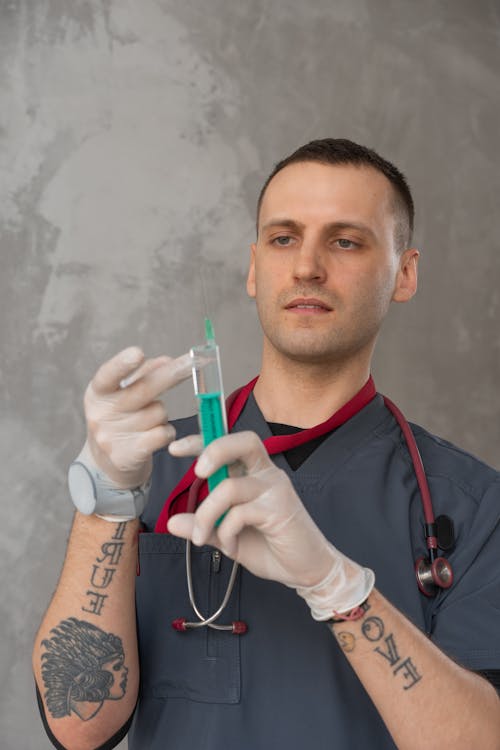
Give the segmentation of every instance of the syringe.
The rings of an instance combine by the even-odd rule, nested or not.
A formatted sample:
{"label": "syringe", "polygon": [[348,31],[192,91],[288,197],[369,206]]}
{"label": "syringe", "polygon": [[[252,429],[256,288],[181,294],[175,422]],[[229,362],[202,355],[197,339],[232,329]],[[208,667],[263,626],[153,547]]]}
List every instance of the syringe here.
{"label": "syringe", "polygon": [[[205,329],[206,343],[193,347],[190,351],[192,362],[192,371],[195,394],[198,401],[198,411],[200,430],[202,434],[204,446],[227,433],[227,422],[220,361],[219,348],[216,343],[212,323],[207,317],[205,323]],[[221,481],[229,476],[227,466],[223,466],[208,478],[209,491],[212,491]],[[221,517],[216,524],[217,525],[222,521]]]}

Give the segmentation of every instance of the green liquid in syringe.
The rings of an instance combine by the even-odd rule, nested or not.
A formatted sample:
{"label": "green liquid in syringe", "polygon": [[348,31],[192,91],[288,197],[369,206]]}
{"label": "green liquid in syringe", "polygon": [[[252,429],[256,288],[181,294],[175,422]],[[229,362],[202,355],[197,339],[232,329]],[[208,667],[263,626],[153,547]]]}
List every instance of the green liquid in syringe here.
{"label": "green liquid in syringe", "polygon": [[[202,434],[205,446],[217,438],[222,436],[226,433],[221,406],[221,394],[216,392],[205,394],[197,394],[200,401],[200,410],[199,408]],[[227,467],[223,466],[207,479],[210,491],[212,491],[221,481],[229,476]]]}

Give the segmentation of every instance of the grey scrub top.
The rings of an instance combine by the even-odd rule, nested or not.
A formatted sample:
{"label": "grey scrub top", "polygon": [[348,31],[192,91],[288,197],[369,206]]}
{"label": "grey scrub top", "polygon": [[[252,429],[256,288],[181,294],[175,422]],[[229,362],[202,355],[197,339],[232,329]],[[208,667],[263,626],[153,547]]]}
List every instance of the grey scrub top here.
{"label": "grey scrub top", "polygon": [[[236,586],[221,622],[244,619],[249,631],[242,637],[205,628],[180,634],[170,626],[175,617],[194,617],[188,600],[183,541],[170,535],[152,533],[164,502],[192,461],[172,458],[163,450],[155,455],[152,494],[143,519],[147,532],[140,535],[140,575],[137,579],[137,609],[141,671],[140,696],[129,738],[129,750],[164,750],[191,747],[201,750],[279,748],[290,750],[345,748],[389,749],[396,748],[381,718],[327,626],[312,619],[306,604],[293,590],[240,569]],[[436,515],[447,514],[454,521],[456,546],[448,556],[455,574],[453,587],[429,600],[418,591],[414,571],[415,558],[426,554],[422,508],[414,470],[399,428],[379,396],[333,433],[293,472],[281,453],[272,458],[287,473],[312,517],[335,546],[359,563],[375,570],[377,588],[401,611],[459,663],[473,670],[500,669],[500,474],[450,444],[412,425],[426,470]],[[207,615],[216,609],[225,593],[232,562],[224,558],[218,570],[210,547],[193,548],[193,579],[198,604]],[[233,429],[255,431],[264,439],[271,433],[252,395]],[[198,431],[195,417],[176,421],[178,437]]]}

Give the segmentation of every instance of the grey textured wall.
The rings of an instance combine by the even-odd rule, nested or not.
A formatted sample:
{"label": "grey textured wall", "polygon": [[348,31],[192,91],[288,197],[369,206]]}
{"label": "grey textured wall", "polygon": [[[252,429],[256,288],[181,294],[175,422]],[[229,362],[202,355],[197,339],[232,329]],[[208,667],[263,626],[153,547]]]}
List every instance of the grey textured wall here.
{"label": "grey textured wall", "polygon": [[[256,317],[243,289],[257,188],[276,160],[307,139],[331,135],[349,137],[376,148],[407,172],[417,203],[417,242],[422,248],[421,289],[414,303],[394,308],[379,346],[375,368],[376,382],[415,420],[499,466],[500,226],[499,74],[500,8],[498,0],[282,0],[207,0],[79,0],[0,0],[0,149],[1,355],[0,359],[2,491],[1,558],[4,583],[0,606],[1,629],[0,744],[4,750],[41,750],[49,747],[34,709],[29,657],[33,635],[55,583],[72,514],[65,485],[66,467],[84,439],[80,398],[97,364],[126,345],[137,342],[149,353],[181,353],[200,338],[205,295],[222,346],[228,391],[255,372],[260,345]],[[167,401],[174,416],[192,408],[189,386]]]}

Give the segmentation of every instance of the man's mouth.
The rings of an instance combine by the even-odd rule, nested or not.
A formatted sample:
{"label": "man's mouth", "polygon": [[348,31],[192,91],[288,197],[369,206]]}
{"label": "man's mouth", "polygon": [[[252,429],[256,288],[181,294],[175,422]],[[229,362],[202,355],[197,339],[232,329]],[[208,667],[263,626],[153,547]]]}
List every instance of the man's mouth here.
{"label": "man's mouth", "polygon": [[284,309],[300,312],[302,311],[312,313],[323,313],[332,311],[332,308],[326,303],[321,300],[314,298],[297,298],[289,302]]}

